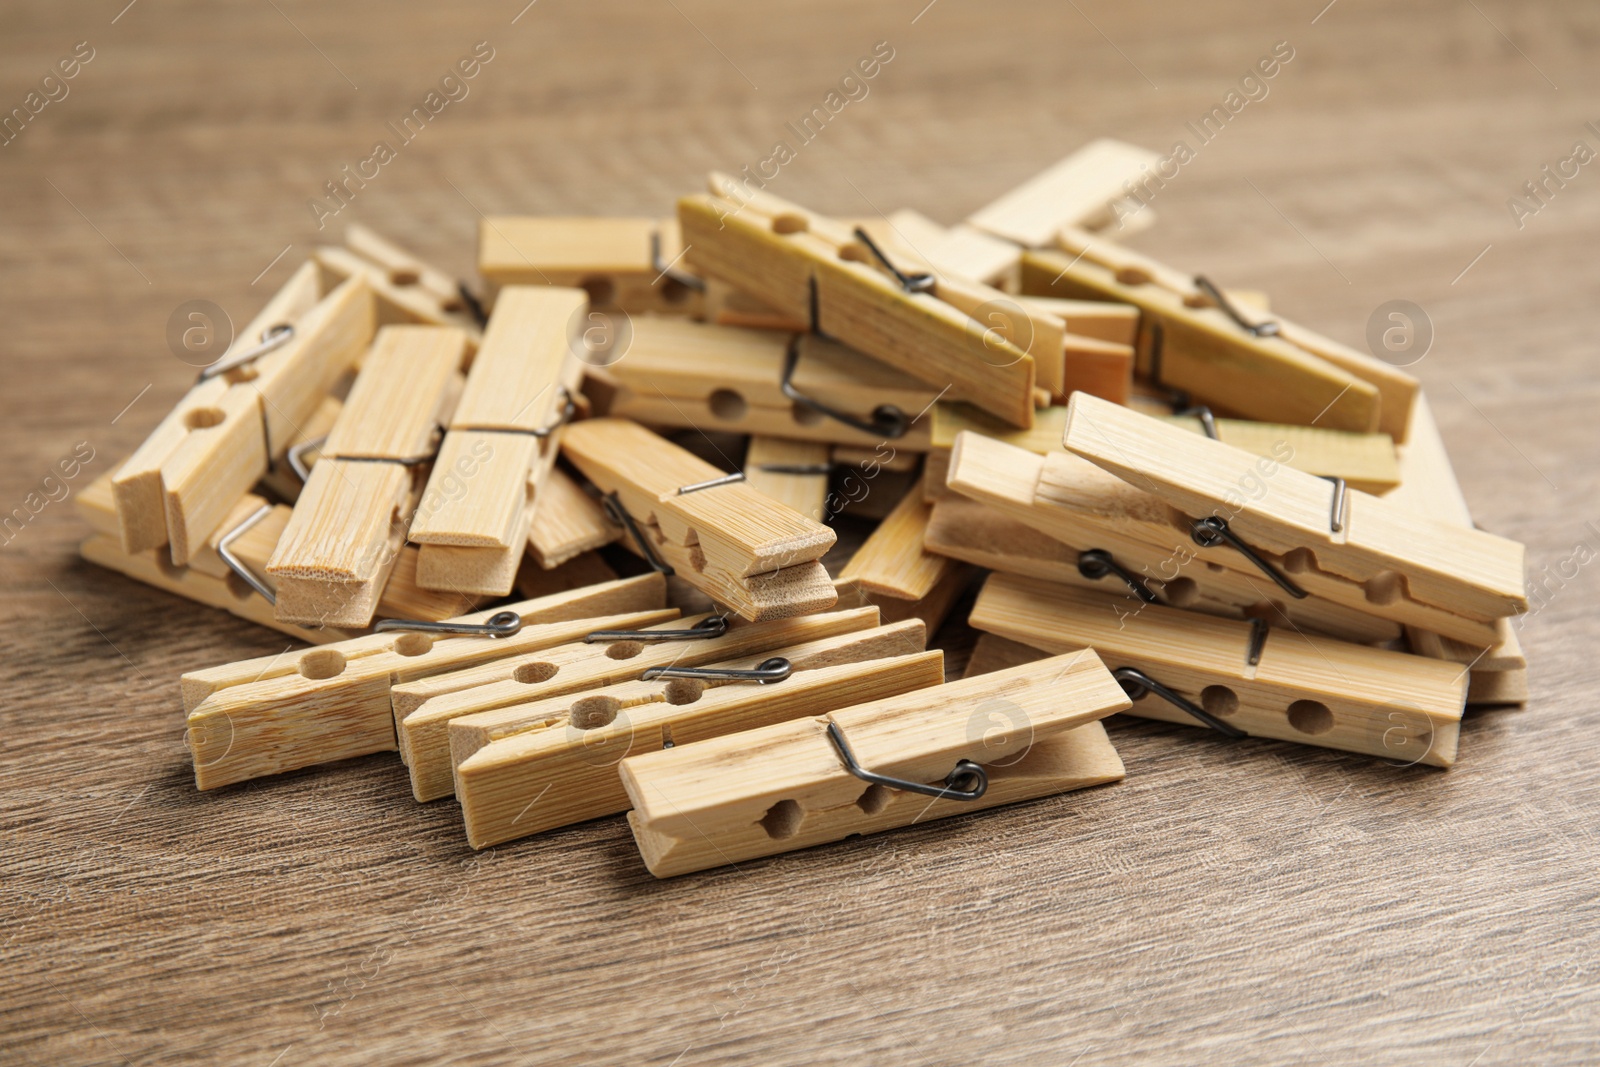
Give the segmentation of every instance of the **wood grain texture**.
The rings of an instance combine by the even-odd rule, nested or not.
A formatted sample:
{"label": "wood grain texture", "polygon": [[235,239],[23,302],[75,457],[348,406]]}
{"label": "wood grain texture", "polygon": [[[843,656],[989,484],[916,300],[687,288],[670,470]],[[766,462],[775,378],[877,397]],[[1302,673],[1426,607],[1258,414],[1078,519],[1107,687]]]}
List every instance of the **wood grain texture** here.
{"label": "wood grain texture", "polygon": [[[0,508],[38,512],[7,524],[0,560],[5,787],[0,793],[0,913],[6,917],[0,1060],[45,1064],[481,1064],[571,1061],[706,1065],[990,1062],[1000,1064],[1358,1063],[1489,1067],[1593,1062],[1600,918],[1593,905],[1600,803],[1593,749],[1600,570],[1562,564],[1600,519],[1594,445],[1600,191],[1591,165],[1518,230],[1505,201],[1582,138],[1600,92],[1600,12],[1576,0],[1378,3],[1318,2],[967,4],[856,5],[562,5],[482,2],[357,8],[279,0],[280,8],[361,89],[358,93],[270,4],[210,5],[123,3],[15,7],[0,38],[6,110],[85,37],[99,54],[0,156],[0,299],[6,307]],[[1427,309],[1437,341],[1417,365],[1472,513],[1489,530],[1526,542],[1539,607],[1518,624],[1530,665],[1528,707],[1465,716],[1460,762],[1447,774],[1273,741],[1226,743],[1185,727],[1115,718],[1108,727],[1129,774],[1119,785],[937,822],[663,883],[644,872],[625,820],[614,816],[473,855],[453,805],[417,806],[391,753],[203,795],[194,791],[176,680],[184,671],[285,650],[291,639],[84,563],[75,548],[90,528],[40,480],[85,441],[71,493],[131,453],[194,380],[164,341],[173,308],[205,297],[243,326],[313,247],[355,218],[471,283],[479,213],[660,216],[710,168],[754,167],[879,39],[897,54],[773,182],[782,195],[842,215],[910,207],[950,224],[1101,135],[1166,151],[1282,38],[1298,56],[1136,216],[1161,215],[1135,246],[1270,294],[1285,315],[1358,348],[1374,308],[1401,297]],[[409,145],[384,132],[483,38],[497,55]],[[400,153],[320,232],[305,203],[382,136]],[[971,635],[953,622],[932,643],[965,649]]]}

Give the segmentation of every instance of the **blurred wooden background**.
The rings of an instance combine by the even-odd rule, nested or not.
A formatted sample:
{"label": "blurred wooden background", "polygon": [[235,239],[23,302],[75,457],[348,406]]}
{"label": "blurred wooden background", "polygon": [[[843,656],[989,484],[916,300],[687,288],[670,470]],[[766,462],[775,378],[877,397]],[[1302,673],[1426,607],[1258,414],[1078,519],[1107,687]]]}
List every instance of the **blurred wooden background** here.
{"label": "blurred wooden background", "polygon": [[[1112,727],[1130,772],[1125,784],[659,884],[644,871],[621,817],[471,854],[453,804],[413,805],[397,760],[380,757],[201,797],[191,784],[176,682],[180,671],[283,648],[280,637],[95,570],[74,555],[85,527],[57,501],[0,549],[3,784],[0,788],[0,1060],[22,1063],[862,1063],[1579,1063],[1597,1058],[1597,847],[1595,566],[1571,568],[1524,630],[1535,696],[1528,707],[1473,714],[1449,774],[1151,723]],[[895,50],[879,77],[780,173],[774,192],[852,216],[908,206],[952,222],[1094,136],[1113,135],[1165,150],[1281,40],[1296,58],[1156,199],[1159,223],[1137,246],[1240,287],[1264,287],[1288,315],[1358,346],[1373,308],[1392,298],[1418,302],[1437,331],[1422,377],[1480,523],[1526,542],[1535,577],[1600,538],[1597,465],[1600,169],[1584,167],[1518,228],[1506,201],[1596,133],[1600,12],[1591,4],[1486,0],[1001,4],[953,0],[758,6],[694,0],[579,5],[568,0],[351,5],[114,1],[7,6],[0,14],[0,111],[10,111],[81,40],[94,57],[0,154],[0,301],[4,307],[0,506],[11,510],[81,441],[95,452],[83,482],[127,454],[193,378],[165,345],[166,318],[183,300],[212,299],[242,324],[315,241],[357,218],[465,276],[479,213],[657,213],[713,168],[752,166],[880,40]],[[480,75],[319,234],[308,203],[483,40],[495,53]]]}

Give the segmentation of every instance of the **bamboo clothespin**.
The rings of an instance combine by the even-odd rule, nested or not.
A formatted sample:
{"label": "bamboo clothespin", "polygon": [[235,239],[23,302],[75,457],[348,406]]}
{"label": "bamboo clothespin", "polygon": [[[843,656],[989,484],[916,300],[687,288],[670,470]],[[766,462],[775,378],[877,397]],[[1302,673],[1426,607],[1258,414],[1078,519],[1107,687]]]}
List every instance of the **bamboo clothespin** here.
{"label": "bamboo clothespin", "polygon": [[[996,289],[1011,292],[1017,289],[1022,251],[1018,246],[964,226],[946,232],[914,213],[899,213],[888,218],[860,223],[862,228],[906,270],[922,266],[948,282],[947,299],[983,320],[987,338],[1003,336],[1035,356],[1037,384],[1059,403],[1074,391],[1086,391],[1117,402],[1126,402],[1132,386],[1137,309],[1129,305],[1012,295],[1002,296],[982,285],[975,286],[974,273],[991,267],[987,246],[996,245],[1009,250],[1008,278],[1004,283],[990,282]],[[955,287],[966,282],[965,292]]]}
{"label": "bamboo clothespin", "polygon": [[[1384,500],[1412,512],[1466,529],[1475,527],[1426,397],[1419,392],[1415,402],[1410,441],[1400,449],[1401,482]],[[1495,624],[1495,642],[1485,649],[1414,626],[1407,627],[1406,637],[1413,653],[1464,664],[1470,671],[1468,704],[1522,703],[1528,699],[1527,662],[1510,619],[1498,619]]]}
{"label": "bamboo clothespin", "polygon": [[572,415],[582,368],[573,339],[587,303],[581,289],[519,286],[501,291],[409,531],[409,538],[420,545],[419,580],[425,587],[497,595],[509,593],[526,546],[541,487],[555,461],[561,425]]}
{"label": "bamboo clothespin", "polygon": [[345,230],[345,250],[322,249],[319,259],[325,272],[341,277],[351,265],[340,253],[347,250],[379,271],[363,270],[378,297],[381,321],[457,327],[467,334],[469,353],[475,351],[481,341],[486,315],[481,301],[464,282],[453,278],[359,223],[351,223]]}
{"label": "bamboo clothespin", "polygon": [[806,517],[819,521],[823,520],[832,464],[830,447],[824,443],[792,440],[757,435],[750,438],[743,466],[746,485]]}
{"label": "bamboo clothespin", "polygon": [[265,571],[277,581],[277,617],[298,624],[364,627],[370,623],[382,591],[395,564],[416,499],[416,467],[433,459],[435,433],[454,400],[466,343],[465,333],[450,326],[385,326],[380,332],[311,473]]}
{"label": "bamboo clothespin", "polygon": [[469,356],[481,340],[482,307],[464,283],[452,282],[449,276],[357,223],[346,228],[344,246],[319,246],[312,254],[326,283],[332,284],[359,276],[374,294],[379,325],[422,325],[454,327],[466,334]]}
{"label": "bamboo clothespin", "polygon": [[1362,432],[1382,430],[1401,443],[1405,438],[1416,381],[1396,368],[1279,318],[1249,318],[1214,285],[1082,231],[1068,229],[1057,240],[1064,252],[1027,252],[1023,265],[1023,292],[1035,295],[1108,300],[1137,306],[1141,313],[1136,368],[1152,382],[1222,411],[1264,421],[1311,425]]}
{"label": "bamboo clothespin", "polygon": [[[996,301],[1009,308],[1016,304],[999,292],[977,284],[936,278],[914,266],[909,273],[873,252],[871,246],[837,222],[756,190],[738,191],[729,180],[713,177],[713,194],[681,199],[678,207],[690,262],[710,275],[721,277],[749,291],[779,312],[810,324],[812,329],[960,398],[976,404],[1017,426],[1030,426],[1034,404],[1035,359],[994,326],[985,310]],[[1040,352],[1056,351],[1041,339]]]}
{"label": "bamboo clothespin", "polygon": [[913,248],[941,274],[965,281],[980,283],[1005,292],[1015,292],[1020,280],[1021,249],[1011,241],[1001,239],[963,222],[947,228],[913,210],[901,209],[882,219],[865,221],[861,224],[879,243],[892,238]]}
{"label": "bamboo clothespin", "polygon": [[1184,516],[1172,526],[1190,533],[1206,559],[1235,569],[1255,567],[1292,595],[1309,593],[1405,623],[1412,612],[1460,617],[1492,635],[1495,620],[1527,611],[1521,544],[1417,515],[1378,498],[1287,467],[1267,465],[1261,458],[1095,398],[1078,395],[1070,405],[1064,440],[1066,448],[1158,498]]}
{"label": "bamboo clothespin", "polygon": [[[1352,641],[1387,640],[1397,636],[1401,623],[1422,621],[1468,640],[1488,641],[1493,627],[1441,608],[1404,599],[1369,600],[1364,591],[1308,573],[1289,580],[1278,566],[1268,571],[1225,543],[1216,547],[1209,529],[1196,538],[1194,526],[1152,493],[1068,452],[1035,457],[973,433],[959,435],[948,475],[949,487],[1044,533],[1082,553],[1101,557],[1103,566],[1084,560],[1101,580],[1128,586],[1141,599],[1152,599],[1128,578],[1130,574],[1165,602],[1203,610],[1208,603],[1234,604],[1243,615],[1305,626]],[[1238,492],[1263,492],[1260,477],[1240,484]],[[1278,472],[1276,461],[1258,459],[1259,471]]]}
{"label": "bamboo clothespin", "polygon": [[674,667],[643,672],[644,677],[582,693],[542,700],[521,709],[535,726],[501,734],[455,761],[455,782],[470,845],[481,848],[575,822],[626,811],[629,804],[615,767],[627,755],[660,750],[942,684],[943,653],[923,651],[925,633],[921,622],[910,621],[694,667]]}
{"label": "bamboo clothespin", "polygon": [[[113,472],[107,471],[73,497],[76,509],[95,531],[79,545],[79,553],[85,560],[140,582],[206,606],[220,609],[242,619],[262,625],[315,645],[344,639],[350,635],[332,628],[312,630],[277,621],[271,604],[233,572],[209,544],[198,551],[189,565],[174,565],[164,547],[131,554],[122,550],[112,486]],[[251,553],[256,567],[265,562],[282,524],[267,532],[247,531],[252,537],[232,545],[235,554]],[[254,511],[265,505],[265,501],[252,495],[240,503]],[[230,519],[225,519],[219,534],[228,530]],[[282,519],[286,523],[288,508],[284,507]]]}
{"label": "bamboo clothespin", "polygon": [[[237,597],[247,602],[253,592],[255,604],[275,605],[276,585],[266,567],[293,514],[288,505],[271,505],[261,497],[247,493],[193,560],[192,568],[224,580]],[[459,616],[480,606],[481,598],[421,589],[416,583],[417,551],[413,546],[401,546],[381,593],[375,613],[391,619],[442,620]],[[326,630],[330,635],[315,644],[350,636],[337,630]],[[324,630],[304,631],[285,623],[280,628],[297,634]],[[276,621],[274,610],[265,613]]]}
{"label": "bamboo clothespin", "polygon": [[686,267],[677,218],[537,217],[497,216],[484,218],[479,228],[479,272],[491,286],[491,298],[501,287],[545,285],[585,289],[595,311],[623,310],[634,315],[647,312],[698,315],[703,307],[705,283]]}
{"label": "bamboo clothespin", "polygon": [[1117,608],[1115,596],[1063,586],[1051,586],[1000,573],[988,579],[971,616],[972,626],[1053,654],[1094,648],[1134,699],[1130,714],[1216,729],[1228,735],[1273,738],[1444,767],[1454,764],[1467,682],[1456,665],[1253,623],[1213,618],[1163,606],[1148,606],[1133,614]]}
{"label": "bamboo clothespin", "polygon": [[1192,569],[1175,577],[1162,577],[1162,561],[1100,548],[1079,549],[1010,516],[1010,509],[972,499],[953,497],[935,503],[924,541],[928,551],[991,570],[1116,594],[1123,611],[1138,612],[1146,602],[1176,605],[1191,611],[1233,619],[1260,619],[1270,625],[1301,629],[1359,643],[1394,641],[1399,632],[1399,625],[1316,600],[1271,599],[1262,582],[1224,572],[1220,577]]}
{"label": "bamboo clothespin", "polygon": [[928,443],[927,421],[918,418],[939,394],[923,382],[826,339],[663,318],[640,318],[633,321],[633,336],[625,358],[602,371],[616,388],[608,413],[663,427],[724,430],[868,447],[890,440],[898,450],[924,451]]}
{"label": "bamboo clothespin", "polygon": [[375,326],[373,294],[362,279],[352,279],[324,291],[314,263],[304,264],[114,474],[113,490],[123,551],[132,554],[167,545],[174,565],[185,565],[243,494],[248,492],[319,404],[334,382],[354,364],[373,336]]}
{"label": "bamboo clothespin", "polygon": [[840,580],[856,581],[869,593],[902,600],[921,600],[958,568],[954,560],[925,551],[923,543],[931,512],[919,483],[911,488],[862,545],[840,573]]}
{"label": "bamboo clothespin", "polygon": [[[1195,415],[1159,415],[1195,433],[1215,433],[1216,439],[1261,456],[1287,457],[1281,461],[1296,469],[1325,478],[1343,477],[1349,487],[1373,493],[1384,493],[1399,483],[1399,467],[1393,440],[1382,433],[1361,433],[1215,417],[1206,412]],[[950,495],[945,481],[951,452],[958,434],[969,430],[1040,455],[1061,451],[1067,413],[1065,404],[1038,410],[1034,427],[1026,431],[1013,429],[969,406],[939,403],[930,412],[930,444],[927,467],[929,476],[925,489],[930,500]],[[1165,406],[1157,406],[1146,413],[1165,412]]]}
{"label": "bamboo clothespin", "polygon": [[834,612],[759,623],[736,624],[719,615],[700,615],[632,630],[597,628],[583,641],[528,655],[507,657],[479,666],[395,687],[392,701],[403,761],[409,766],[414,795],[419,802],[439,799],[453,793],[453,764],[496,737],[536,726],[543,720],[529,718],[524,709],[530,702],[615,684],[651,667],[694,666],[878,626],[876,609]]}
{"label": "bamboo clothespin", "polygon": [[647,575],[535,599],[449,621],[503,635],[439,636],[424,632],[386,632],[185,674],[181,684],[198,789],[205,789],[397,747],[390,691],[398,683],[561,644],[601,626],[632,626],[661,621],[676,614],[665,607],[665,584],[659,576]]}
{"label": "bamboo clothespin", "polygon": [[608,518],[602,505],[587,493],[574,478],[558,465],[550,469],[540,490],[529,534],[530,554],[538,567],[548,570],[558,567],[582,553],[591,552],[614,542],[622,536],[622,529]]}
{"label": "bamboo clothespin", "polygon": [[741,616],[755,621],[824,610],[837,598],[819,559],[836,540],[833,531],[741,484],[742,475],[725,473],[634,423],[617,419],[592,419],[569,426],[561,442],[564,455],[613,502],[616,518],[630,530],[628,545],[661,568],[665,566]]}
{"label": "bamboo clothespin", "polygon": [[984,676],[681,747],[629,757],[619,767],[633,809],[628,818],[646,865],[654,876],[666,877],[1122,779],[1123,766],[1097,720],[1129,707],[1130,702],[1093,652],[1080,652]]}
{"label": "bamboo clothespin", "polygon": [[1032,249],[1049,245],[1063,228],[1078,226],[1102,230],[1118,223],[1123,230],[1133,219],[1140,230],[1153,221],[1147,208],[1134,210],[1126,206],[1131,190],[1159,161],[1158,153],[1113,139],[1096,139],[967,218],[968,225]]}

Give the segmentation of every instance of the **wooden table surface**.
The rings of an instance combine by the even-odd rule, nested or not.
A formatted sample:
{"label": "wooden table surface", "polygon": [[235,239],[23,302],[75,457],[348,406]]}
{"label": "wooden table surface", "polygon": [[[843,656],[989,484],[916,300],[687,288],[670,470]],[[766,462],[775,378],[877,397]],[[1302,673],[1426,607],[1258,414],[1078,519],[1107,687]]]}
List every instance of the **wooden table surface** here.
{"label": "wooden table surface", "polygon": [[[1191,728],[1114,723],[1129,778],[1119,785],[660,883],[646,873],[620,816],[473,854],[453,804],[414,805],[397,759],[383,756],[200,796],[191,780],[176,681],[182,671],[282,649],[285,639],[83,564],[74,549],[86,529],[66,501],[52,501],[0,549],[3,616],[0,1061],[23,1063],[939,1063],[1591,1063],[1600,1058],[1596,723],[1597,474],[1600,169],[1562,161],[1600,148],[1600,10],[1585,2],[1323,0],[993,5],[960,0],[760,6],[681,0],[632,5],[516,1],[350,5],[112,0],[91,5],[9,4],[0,16],[0,110],[15,107],[82,40],[94,57],[0,153],[0,300],[4,303],[0,507],[21,507],[63,456],[93,450],[72,491],[132,450],[193,377],[166,345],[167,318],[184,300],[211,299],[242,324],[316,242],[358,219],[466,275],[479,213],[659,213],[710,169],[760,165],[782,139],[795,151],[771,188],[824,211],[859,215],[909,206],[952,222],[1096,135],[1198,151],[1151,204],[1160,220],[1137,247],[1271,296],[1280,311],[1357,346],[1376,307],[1395,298],[1420,304],[1436,331],[1421,376],[1480,524],[1525,542],[1544,603],[1523,628],[1534,692],[1529,706],[1472,713],[1450,773],[1263,741],[1228,743]],[[481,42],[493,59],[319,234],[310,202]],[[1295,56],[1210,144],[1189,130],[1280,40]],[[810,144],[788,130],[882,40],[894,57]],[[1508,202],[1548,164],[1569,174],[1515,218]]]}

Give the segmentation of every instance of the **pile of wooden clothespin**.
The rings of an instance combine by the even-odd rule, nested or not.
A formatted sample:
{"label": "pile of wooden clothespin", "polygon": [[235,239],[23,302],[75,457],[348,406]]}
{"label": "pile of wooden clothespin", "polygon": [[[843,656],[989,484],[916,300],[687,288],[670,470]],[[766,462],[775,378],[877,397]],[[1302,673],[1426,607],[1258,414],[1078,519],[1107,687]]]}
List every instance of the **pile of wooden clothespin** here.
{"label": "pile of wooden clothespin", "polygon": [[[720,174],[667,218],[485,218],[480,232],[480,287],[466,287],[361,227],[311,256],[132,456],[78,497],[94,531],[81,550],[94,563],[305,640],[311,647],[184,674],[182,694],[197,785],[204,790],[371,753],[399,751],[418,802],[457,798],[470,844],[478,848],[625,811],[648,869],[662,877],[1121,779],[1125,770],[1100,719],[1126,712],[1228,736],[1285,739],[1408,764],[1452,765],[1464,708],[1526,698],[1525,664],[1510,618],[1527,610],[1521,546],[1474,527],[1418,383],[1399,369],[1273,314],[1263,294],[1228,290],[1111,241],[1151,215],[1126,211],[1126,187],[1155,154],[1100,140],[952,228],[910,212],[856,222],[832,219]],[[981,636],[959,681],[927,641],[959,603]],[[878,523],[836,575],[822,565],[844,510]]]}

